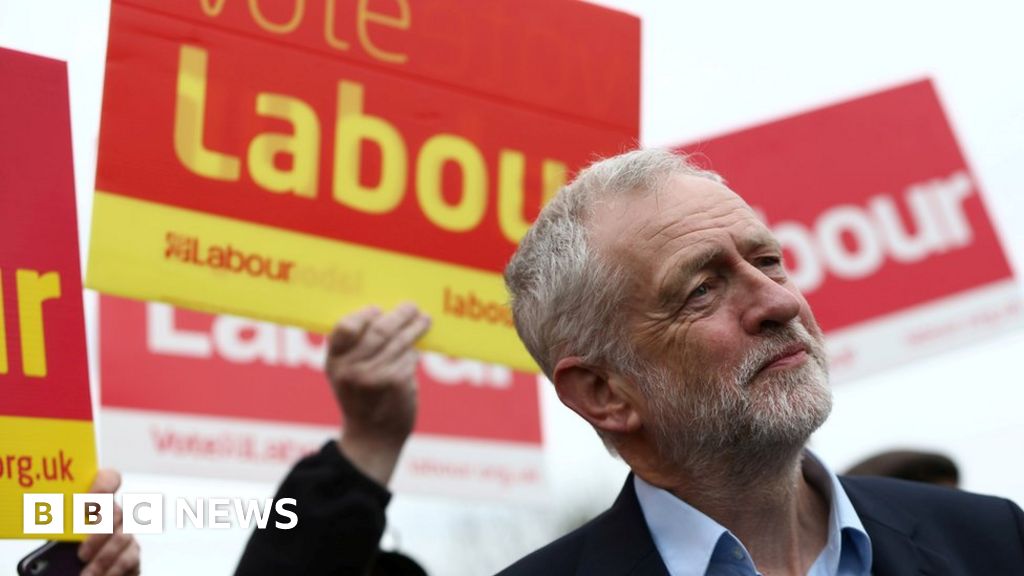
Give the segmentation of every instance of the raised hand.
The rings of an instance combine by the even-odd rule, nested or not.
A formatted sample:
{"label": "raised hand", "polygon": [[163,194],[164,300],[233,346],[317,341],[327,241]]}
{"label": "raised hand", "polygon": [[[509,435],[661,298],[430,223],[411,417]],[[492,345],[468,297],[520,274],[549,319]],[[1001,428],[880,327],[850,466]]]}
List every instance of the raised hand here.
{"label": "raised hand", "polygon": [[367,308],[343,318],[337,323],[329,338],[325,371],[344,417],[344,429],[339,446],[342,453],[367,475],[384,485],[389,481],[402,448],[415,424],[418,391],[415,377],[418,355],[413,345],[430,327],[430,318],[411,304],[403,304],[390,313],[383,313],[376,307]]}

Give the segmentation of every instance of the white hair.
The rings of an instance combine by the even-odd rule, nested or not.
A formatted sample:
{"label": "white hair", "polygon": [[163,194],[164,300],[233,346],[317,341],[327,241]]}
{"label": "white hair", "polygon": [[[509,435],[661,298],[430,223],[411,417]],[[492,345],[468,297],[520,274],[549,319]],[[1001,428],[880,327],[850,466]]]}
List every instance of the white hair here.
{"label": "white hair", "polygon": [[612,367],[623,373],[636,374],[642,366],[626,334],[624,314],[619,312],[630,284],[628,275],[622,267],[593,248],[587,225],[596,205],[631,195],[639,196],[658,192],[673,175],[692,175],[723,182],[719,174],[696,167],[687,157],[666,149],[645,149],[632,151],[598,161],[583,170],[548,203],[523,239],[505,270],[505,281],[510,293],[512,312],[518,334],[542,370],[551,379],[557,361],[568,356],[579,356],[590,365]]}

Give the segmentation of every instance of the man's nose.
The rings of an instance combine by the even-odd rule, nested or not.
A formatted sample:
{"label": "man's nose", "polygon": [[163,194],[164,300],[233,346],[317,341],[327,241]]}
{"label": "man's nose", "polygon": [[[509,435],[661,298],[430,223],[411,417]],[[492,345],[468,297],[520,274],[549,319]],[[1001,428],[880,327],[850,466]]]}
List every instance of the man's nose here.
{"label": "man's nose", "polygon": [[761,270],[752,266],[748,269],[744,280],[746,288],[743,298],[741,320],[743,329],[752,336],[784,325],[800,314],[801,303],[798,295],[776,280],[765,275]]}

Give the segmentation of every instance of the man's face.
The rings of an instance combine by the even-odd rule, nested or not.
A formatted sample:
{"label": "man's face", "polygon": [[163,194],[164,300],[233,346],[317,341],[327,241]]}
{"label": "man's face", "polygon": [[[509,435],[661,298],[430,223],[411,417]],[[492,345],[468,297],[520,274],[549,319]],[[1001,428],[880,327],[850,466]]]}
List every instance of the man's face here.
{"label": "man's face", "polygon": [[783,270],[781,250],[770,232],[741,198],[720,184],[701,177],[677,176],[661,191],[642,198],[619,199],[596,209],[592,227],[597,248],[628,268],[635,282],[627,308],[631,341],[647,367],[637,380],[647,404],[637,408],[661,455],[679,464],[697,465],[696,459],[723,456],[731,451],[736,457],[769,456],[801,446],[828,415],[831,405],[821,333],[805,300]]}

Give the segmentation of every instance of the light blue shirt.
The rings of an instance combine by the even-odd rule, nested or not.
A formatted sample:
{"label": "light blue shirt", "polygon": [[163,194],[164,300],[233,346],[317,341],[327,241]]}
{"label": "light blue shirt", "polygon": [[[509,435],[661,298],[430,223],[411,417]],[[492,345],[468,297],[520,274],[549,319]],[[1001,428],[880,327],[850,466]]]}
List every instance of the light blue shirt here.
{"label": "light blue shirt", "polygon": [[[653,486],[634,475],[634,486],[640,505],[658,551],[671,576],[760,576],[749,554],[741,542],[722,525],[667,491]],[[837,477],[816,457],[806,450],[802,465],[804,477],[829,501],[828,539],[826,545],[809,570],[807,576],[869,576],[872,556],[870,539]]]}

